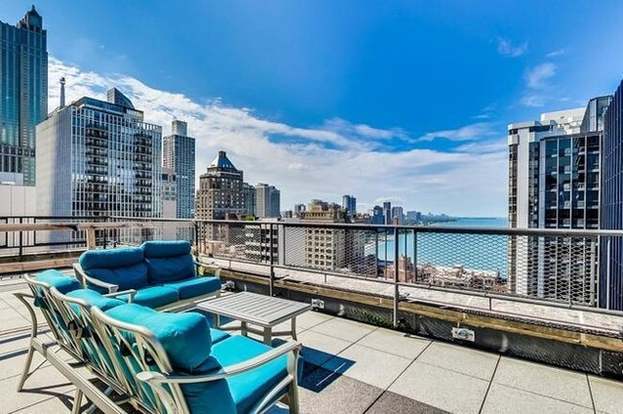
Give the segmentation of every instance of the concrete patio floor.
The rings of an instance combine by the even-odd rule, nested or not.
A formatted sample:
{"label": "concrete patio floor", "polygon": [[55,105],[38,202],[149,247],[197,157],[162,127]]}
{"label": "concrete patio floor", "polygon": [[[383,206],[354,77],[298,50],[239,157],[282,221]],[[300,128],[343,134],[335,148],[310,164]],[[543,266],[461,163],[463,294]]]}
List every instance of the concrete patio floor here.
{"label": "concrete patio floor", "polygon": [[[304,376],[300,386],[301,409],[302,413],[440,413],[445,412],[468,413],[623,413],[623,383],[577,372],[565,370],[415,336],[407,336],[401,333],[316,312],[309,312],[297,319],[299,339],[303,344]],[[0,413],[50,413],[69,412],[73,402],[74,387],[47,363],[27,380],[24,392],[17,393],[16,388],[27,350],[30,323],[25,307],[9,292],[1,292],[0,298]],[[271,412],[280,413],[288,411],[276,407]],[[42,358],[35,353],[35,362],[42,362]]]}

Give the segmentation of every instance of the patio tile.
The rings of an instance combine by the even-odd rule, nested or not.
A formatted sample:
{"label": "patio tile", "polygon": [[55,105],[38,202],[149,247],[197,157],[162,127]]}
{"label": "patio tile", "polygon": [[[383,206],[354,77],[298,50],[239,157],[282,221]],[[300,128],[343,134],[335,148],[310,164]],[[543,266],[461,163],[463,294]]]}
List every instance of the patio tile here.
{"label": "patio tile", "polygon": [[74,396],[72,392],[68,394],[63,394],[58,397],[52,397],[25,407],[13,412],[13,413],[18,414],[34,413],[39,414],[53,414],[66,412],[67,413],[71,412],[73,406]]}
{"label": "patio tile", "polygon": [[364,383],[385,389],[404,371],[411,362],[411,360],[355,344],[341,352],[337,357],[330,360],[323,365],[325,369],[337,372],[350,378],[355,379]]}
{"label": "patio tile", "polygon": [[540,395],[574,403],[586,407],[592,408],[592,404],[586,374],[566,370],[506,357],[502,357],[492,382],[532,392]]}
{"label": "patio tile", "polygon": [[[27,351],[23,350],[24,351],[13,352],[7,353],[4,358],[0,358],[0,380],[18,376],[21,375],[25,362]],[[39,364],[46,360],[37,352],[35,352],[31,366],[31,371]],[[49,366],[49,362],[45,362],[43,366]],[[33,375],[37,375],[38,371]]]}
{"label": "patio tile", "polygon": [[444,414],[448,412],[415,400],[396,394],[392,392],[386,391],[382,395],[366,412],[366,414],[385,414],[389,413],[396,414]]}
{"label": "patio tile", "polygon": [[499,357],[498,355],[451,344],[440,342],[434,342],[418,357],[418,361],[464,374],[485,380],[490,381]]}
{"label": "patio tile", "polygon": [[446,411],[462,413],[478,413],[488,386],[488,382],[477,378],[421,362],[417,360],[390,386],[389,391],[393,392]]}
{"label": "patio tile", "polygon": [[348,341],[355,342],[362,338],[362,337],[376,329],[375,327],[361,323],[339,318],[335,318],[310,328],[313,331],[318,332]]}
{"label": "patio tile", "polygon": [[379,396],[383,390],[348,377],[320,368],[303,379],[300,385],[300,400],[301,414],[362,414]]}
{"label": "patio tile", "polygon": [[623,382],[599,377],[589,376],[589,380],[596,411],[610,414],[621,413],[623,410]]}
{"label": "patio tile", "polygon": [[526,391],[495,383],[492,384],[483,407],[482,414],[496,414],[500,413],[519,414],[545,413],[552,414],[584,414],[593,413],[592,408],[585,407],[564,401],[542,396]]}
{"label": "patio tile", "polygon": [[357,344],[410,359],[414,359],[429,345],[431,341],[415,336],[408,335],[401,332],[393,331],[388,329],[380,328],[361,339]]}
{"label": "patio tile", "polygon": [[[73,385],[53,367],[49,366],[39,370],[27,380],[23,391],[19,393],[15,392],[19,380],[16,376],[6,379],[0,381],[0,389],[4,390],[12,398],[2,398],[2,412],[9,413],[47,399],[51,397],[58,397],[63,398],[74,389]],[[33,412],[33,410],[27,411],[25,412]]]}
{"label": "patio tile", "polygon": [[[297,334],[299,334],[315,326],[335,318],[334,316],[325,314],[319,312],[313,311],[309,311],[301,315],[296,318]],[[276,331],[285,330],[289,330],[291,326],[291,322],[288,320],[277,325],[274,329]]]}
{"label": "patio tile", "polygon": [[323,365],[325,362],[334,357],[347,347],[351,345],[351,343],[337,338],[309,330],[300,334],[299,339],[303,344],[302,356],[306,363],[307,362],[319,366]]}
{"label": "patio tile", "polygon": [[12,309],[5,309],[0,312],[0,326],[2,331],[6,331],[15,329],[19,328],[30,327],[31,325],[30,320],[23,317],[17,312],[11,308]]}

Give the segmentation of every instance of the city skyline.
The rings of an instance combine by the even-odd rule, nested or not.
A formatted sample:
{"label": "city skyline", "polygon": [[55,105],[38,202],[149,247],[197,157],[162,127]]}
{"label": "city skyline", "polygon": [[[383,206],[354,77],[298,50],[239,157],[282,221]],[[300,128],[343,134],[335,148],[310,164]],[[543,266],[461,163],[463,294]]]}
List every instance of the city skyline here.
{"label": "city skyline", "polygon": [[[168,58],[167,68],[160,68],[169,78],[145,68],[146,51],[118,42],[126,27],[110,39],[104,36],[99,21],[85,26],[80,9],[41,5],[49,32],[51,104],[58,103],[57,78],[66,76],[68,101],[84,95],[100,97],[106,87],[117,86],[150,115],[148,121],[165,126],[174,118],[187,120],[197,139],[197,170],[205,169],[213,153],[223,148],[238,159],[238,164],[259,182],[273,183],[283,191],[282,205],[289,206],[310,198],[337,199],[343,194],[356,193],[361,210],[387,200],[423,211],[443,211],[455,216],[505,216],[506,207],[506,166],[505,125],[513,120],[533,119],[539,112],[577,107],[589,97],[612,92],[621,73],[621,58],[607,44],[597,50],[590,47],[598,37],[615,38],[617,8],[607,16],[605,7],[587,11],[600,21],[599,31],[580,36],[575,30],[573,9],[557,16],[556,30],[530,18],[526,28],[510,25],[507,32],[482,32],[472,25],[473,14],[464,15],[455,31],[427,46],[418,42],[406,49],[405,68],[412,67],[414,56],[434,48],[451,52],[450,41],[467,42],[479,66],[491,68],[485,74],[499,76],[496,83],[467,66],[466,56],[460,54],[454,64],[452,77],[443,64],[433,79],[428,71],[414,73],[412,79],[405,79],[404,69],[390,65],[407,84],[386,91],[401,99],[393,102],[390,95],[377,95],[388,109],[377,115],[348,93],[341,108],[335,108],[336,101],[326,96],[327,112],[300,117],[292,114],[304,112],[299,102],[260,102],[238,94],[241,88],[227,81],[223,73],[201,59],[194,66]],[[378,59],[397,58],[390,53],[396,46],[402,51],[411,37],[400,37],[416,21],[445,25],[433,11],[414,11],[406,5],[394,5],[387,8],[409,12],[400,22],[397,35],[380,38],[393,46],[386,52],[372,48]],[[194,12],[208,23],[216,17],[192,1],[186,7],[163,16],[157,2],[150,11],[155,22],[173,19],[184,21],[177,14]],[[360,93],[371,93],[386,81],[387,69],[379,66]],[[11,22],[31,6],[21,2],[9,2],[0,19]],[[284,84],[276,91],[266,89],[265,82],[259,82],[253,96],[265,101],[285,92]],[[388,9],[373,24],[384,31],[396,21]],[[498,22],[502,12],[478,9],[485,21]],[[60,10],[69,10],[76,26],[68,28],[61,24]],[[191,73],[178,76],[179,71],[191,66],[204,69],[205,75],[200,79]],[[180,41],[176,32],[168,32],[162,49],[169,53],[168,44]],[[425,82],[429,85],[414,100],[408,93]],[[451,17],[466,12],[457,4],[447,11]],[[233,28],[221,27],[227,40],[232,40]],[[467,85],[453,94],[447,92],[452,84]],[[306,89],[300,100],[307,103],[314,89]],[[222,53],[217,45],[200,49],[210,53]],[[324,47],[329,39],[321,38],[314,47]],[[151,32],[137,33],[137,44]],[[238,10],[233,6],[221,12],[231,14]],[[476,95],[468,92],[479,86],[483,89]],[[236,43],[241,53],[249,46]],[[203,87],[206,80],[213,83],[212,89]],[[584,70],[595,75],[584,80]],[[227,67],[237,74],[241,66]],[[352,43],[342,45],[352,52]],[[103,13],[102,24],[111,13]],[[271,156],[271,164],[261,162]],[[520,16],[525,12],[512,7]],[[607,58],[609,66],[599,64]],[[452,111],[445,110],[451,101]],[[538,26],[540,31],[530,34]]]}
{"label": "city skyline", "polygon": [[[115,36],[103,36],[103,24],[115,5],[97,5],[103,17],[87,25],[78,8],[64,7],[60,1],[59,7],[40,9],[49,31],[51,110],[58,101],[57,79],[66,76],[68,101],[84,95],[99,97],[109,86],[117,86],[150,115],[148,121],[165,126],[174,118],[188,120],[190,129],[197,132],[197,170],[204,170],[214,152],[224,148],[259,182],[275,183],[283,192],[283,206],[312,198],[335,199],[346,193],[357,194],[361,210],[387,200],[424,211],[443,211],[456,216],[504,216],[507,205],[505,125],[516,120],[533,119],[539,112],[577,107],[587,98],[613,91],[621,72],[621,58],[608,43],[595,48],[595,38],[616,38],[618,8],[604,6],[576,14],[575,5],[557,17],[557,34],[535,30],[545,17],[521,19],[522,27],[508,26],[506,34],[472,27],[476,14],[492,24],[501,20],[503,11],[477,9],[467,14],[459,4],[446,8],[445,14],[459,18],[456,30],[428,45],[407,43],[418,33],[398,36],[416,27],[412,23],[425,22],[424,29],[442,29],[447,22],[434,11],[416,10],[402,4],[356,11],[367,18],[379,11],[373,26],[385,33],[378,41],[391,46],[387,51],[371,48],[372,55],[353,56],[353,43],[346,40],[347,57],[387,61],[397,49],[405,52],[404,66],[389,65],[401,80],[400,87],[387,88],[387,69],[375,66],[365,87],[342,95],[341,99],[318,95],[313,110],[306,112],[300,105],[313,99],[313,87],[304,91],[277,82],[277,89],[267,89],[270,80],[251,76],[243,82],[258,82],[250,99],[230,77],[255,66],[245,60],[227,67],[229,76],[201,59],[189,66],[182,59],[167,59],[167,66],[145,64],[154,54],[151,48],[119,41],[127,34],[124,24]],[[181,12],[210,23],[219,16],[206,6],[191,2]],[[575,31],[577,15],[601,21],[599,33],[580,34]],[[0,20],[12,22],[31,6],[14,0],[5,7]],[[242,48],[234,54],[243,54],[248,46],[232,38],[236,30],[219,20],[219,28],[229,45]],[[344,59],[331,68],[342,76],[359,75],[360,63],[356,58],[352,67],[344,67]],[[181,16],[164,14],[156,2],[149,13],[155,23],[173,19],[185,21]],[[161,54],[171,53],[170,45],[180,43],[180,33],[172,31],[163,40]],[[221,46],[214,45],[193,25],[189,25],[207,40],[200,50],[222,56]],[[278,40],[294,31],[301,36],[313,33],[306,25],[298,31],[289,25],[277,34]],[[300,92],[297,101],[269,101],[285,94],[289,87]],[[430,63],[413,74],[408,70],[419,56],[426,56]],[[451,52],[456,55],[451,70],[437,60]],[[597,57],[609,59],[610,65],[591,64],[590,70],[573,62],[598,62]],[[239,6],[233,5],[219,11],[240,19]],[[483,76],[466,63],[466,59],[488,69]],[[522,16],[528,8],[510,4],[510,8]],[[397,33],[391,37],[386,30],[397,22]],[[378,100],[355,98],[377,92]],[[241,36],[247,36],[259,28],[252,24]],[[335,39],[321,38],[318,47],[323,47]],[[138,44],[150,30],[136,34]],[[206,71],[200,81],[194,74],[196,70]],[[339,26],[338,21],[326,22],[332,30]],[[364,30],[366,45],[374,39]],[[187,46],[200,48],[193,37]],[[372,111],[380,104],[388,109],[384,111]],[[61,24],[68,17],[75,25]],[[324,13],[327,8],[321,4],[317,8]],[[311,47],[310,54],[323,52]],[[479,94],[469,92],[480,86]],[[257,70],[266,64],[259,60]],[[460,49],[474,54],[467,57]],[[445,110],[452,100],[452,111]],[[261,162],[270,156],[271,163]]]}

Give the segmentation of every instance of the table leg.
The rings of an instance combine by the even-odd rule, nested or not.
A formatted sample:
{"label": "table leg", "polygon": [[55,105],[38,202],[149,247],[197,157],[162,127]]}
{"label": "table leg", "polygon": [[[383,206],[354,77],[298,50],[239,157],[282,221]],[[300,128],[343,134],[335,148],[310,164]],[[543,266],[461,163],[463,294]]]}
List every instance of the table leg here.
{"label": "table leg", "polygon": [[296,329],[296,317],[293,317],[291,320],[291,333],[292,339],[297,340]]}
{"label": "table leg", "polygon": [[248,332],[247,331],[247,322],[241,321],[241,335],[246,336],[247,336]]}
{"label": "table leg", "polygon": [[265,344],[270,346],[271,344],[272,346],[272,328],[270,327],[266,327],[264,328],[263,339]]}

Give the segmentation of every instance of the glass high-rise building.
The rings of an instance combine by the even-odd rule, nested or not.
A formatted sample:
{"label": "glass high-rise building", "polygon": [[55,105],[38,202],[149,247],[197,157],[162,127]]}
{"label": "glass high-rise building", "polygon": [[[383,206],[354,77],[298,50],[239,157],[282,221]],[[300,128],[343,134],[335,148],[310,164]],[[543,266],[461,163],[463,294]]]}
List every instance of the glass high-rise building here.
{"label": "glass high-rise building", "polygon": [[0,181],[12,181],[19,185],[35,186],[35,126],[47,116],[48,73],[47,34],[43,27],[42,18],[33,6],[15,26],[0,21],[0,96],[2,100],[0,104]]}
{"label": "glass high-rise building", "polygon": [[[602,177],[601,181],[602,189],[601,218],[600,228],[604,229],[619,230],[623,229],[623,82],[621,82],[604,116],[604,129],[602,155]],[[600,256],[600,275],[599,298],[601,307],[617,310],[623,310],[623,241],[619,238],[602,238]]]}
{"label": "glass high-rise building", "polygon": [[357,212],[356,209],[356,197],[355,197],[351,195],[344,195],[342,198],[342,208],[346,211],[349,216],[355,216]]}
{"label": "glass high-rise building", "polygon": [[187,123],[179,120],[172,121],[172,134],[163,138],[163,166],[172,169],[176,175],[177,195],[177,218],[193,218],[194,214],[195,178],[195,138],[187,136]]}
{"label": "glass high-rise building", "polygon": [[[144,122],[142,111],[135,109],[128,98],[114,99],[110,102],[84,97],[64,107],[58,108],[37,126],[37,195],[38,211],[40,215],[76,216],[101,216],[160,217],[162,204],[161,126]],[[121,93],[117,90],[111,95],[120,98]]]}
{"label": "glass high-rise building", "polygon": [[[603,115],[611,97],[605,96],[591,99],[586,107],[542,114],[539,121],[512,123],[508,129],[509,159],[509,223],[512,228],[587,229],[598,229],[600,225],[600,216],[601,142],[603,134]],[[508,288],[512,293],[591,305],[597,288],[595,278],[596,248],[595,244],[564,241],[560,238],[523,238],[509,239]]]}
{"label": "glass high-rise building", "polygon": [[275,187],[271,185],[262,183],[258,183],[256,186],[256,215],[260,218],[276,218],[280,217],[280,191]]}

